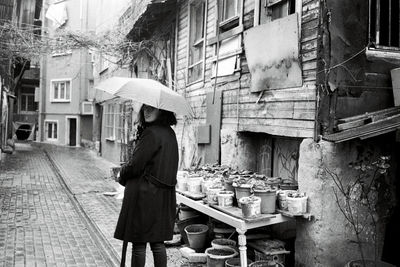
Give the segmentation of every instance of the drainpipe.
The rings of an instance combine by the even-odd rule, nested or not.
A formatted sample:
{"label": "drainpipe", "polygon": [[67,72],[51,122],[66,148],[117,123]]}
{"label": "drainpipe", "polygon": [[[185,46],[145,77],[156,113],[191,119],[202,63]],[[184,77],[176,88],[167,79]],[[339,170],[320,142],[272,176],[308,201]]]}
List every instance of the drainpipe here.
{"label": "drainpipe", "polygon": [[[47,59],[45,55],[43,56],[42,54],[40,61],[41,61],[40,66],[40,72],[39,99],[38,132],[37,141],[40,142],[44,141],[44,125],[46,106],[46,84],[47,78],[46,80]],[[49,3],[45,0],[43,2],[41,14],[42,27],[41,28],[41,38],[46,34],[43,27],[47,27],[47,23],[45,23],[45,17],[44,15],[45,11],[45,7]]]}
{"label": "drainpipe", "polygon": [[1,160],[1,156],[3,144],[3,136],[2,138],[3,132],[2,130],[3,126],[2,117],[3,109],[2,111],[3,103],[3,81],[1,75],[0,77],[0,162]]}
{"label": "drainpipe", "polygon": [[327,0],[322,0],[320,6],[320,18],[318,30],[318,34],[319,38],[317,46],[317,51],[320,56],[317,62],[317,79],[316,83],[317,87],[317,94],[316,109],[317,109],[315,121],[315,127],[314,140],[318,140],[320,135],[323,135],[327,133],[331,133],[333,130],[336,105],[336,100],[337,92],[331,93],[329,86],[329,72],[331,57],[331,47],[330,24],[330,12],[328,7]]}

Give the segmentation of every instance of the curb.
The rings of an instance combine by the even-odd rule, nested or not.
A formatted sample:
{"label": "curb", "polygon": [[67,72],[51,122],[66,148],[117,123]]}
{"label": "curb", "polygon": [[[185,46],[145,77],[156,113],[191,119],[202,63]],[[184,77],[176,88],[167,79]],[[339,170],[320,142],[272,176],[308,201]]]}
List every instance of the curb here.
{"label": "curb", "polygon": [[98,246],[103,251],[102,254],[109,265],[107,266],[120,266],[120,257],[96,224],[85,211],[80,203],[73,193],[70,187],[63,177],[59,168],[45,148],[41,147],[40,148],[44,153],[49,160],[51,166],[58,178],[60,179],[62,187],[66,190],[67,194],[71,201],[78,214],[82,219],[87,226],[89,233]]}

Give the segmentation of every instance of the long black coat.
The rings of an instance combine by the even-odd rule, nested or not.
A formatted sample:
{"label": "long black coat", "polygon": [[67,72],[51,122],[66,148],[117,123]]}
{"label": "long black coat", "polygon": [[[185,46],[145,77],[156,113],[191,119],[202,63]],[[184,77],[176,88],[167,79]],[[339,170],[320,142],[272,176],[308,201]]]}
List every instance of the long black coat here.
{"label": "long black coat", "polygon": [[149,125],[143,132],[134,150],[131,158],[128,163],[122,166],[120,174],[120,183],[125,186],[124,197],[114,237],[118,239],[130,242],[158,242],[172,239],[176,210],[176,197],[175,193],[176,177],[178,165],[178,147],[175,133],[169,126],[161,125]]}

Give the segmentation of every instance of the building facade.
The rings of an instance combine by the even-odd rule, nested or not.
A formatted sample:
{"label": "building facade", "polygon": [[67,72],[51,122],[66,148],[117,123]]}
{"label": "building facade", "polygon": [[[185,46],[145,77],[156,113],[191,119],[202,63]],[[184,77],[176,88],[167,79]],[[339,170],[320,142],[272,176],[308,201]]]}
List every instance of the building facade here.
{"label": "building facade", "polygon": [[[40,66],[38,59],[28,58],[27,59],[19,58],[14,69],[14,76],[16,77],[15,94],[16,100],[15,98],[10,126],[14,140],[34,140],[38,125],[38,98],[40,79]],[[41,20],[40,15],[42,7],[42,0],[32,0],[30,1],[15,1],[13,14],[15,26],[22,30],[33,34],[37,34],[36,38],[40,38],[41,28]]]}
{"label": "building facade", "polygon": [[[39,107],[39,141],[62,145],[73,146],[90,145],[92,142],[93,116],[93,107],[92,102],[94,95],[93,82],[92,59],[88,48],[83,45],[80,47],[69,49],[68,47],[55,51],[45,57],[42,62]],[[48,1],[44,3],[44,38],[53,38],[56,43],[57,34],[61,32],[74,32],[87,33],[95,30],[95,13],[96,1],[84,0],[86,1]]]}
{"label": "building facade", "polygon": [[175,129],[180,147],[180,169],[188,168],[197,164],[224,164],[234,168],[251,170],[270,176],[279,176],[296,184],[309,196],[308,209],[314,220],[306,221],[301,219],[275,227],[276,236],[293,244],[296,266],[343,266],[350,260],[360,257],[354,235],[338,206],[334,191],[335,183],[329,173],[335,173],[347,183],[355,182],[357,175],[349,165],[361,160],[373,160],[384,154],[391,157],[390,173],[387,178],[390,197],[383,199],[387,192],[380,186],[381,201],[378,206],[376,240],[363,235],[365,255],[385,255],[385,226],[396,221],[390,217],[396,205],[396,182],[399,178],[399,146],[396,130],[399,126],[399,110],[394,99],[391,71],[399,66],[399,44],[398,1],[387,2],[379,0],[364,1],[304,0],[245,0],[227,1],[223,0],[132,1],[133,26],[127,36],[135,42],[157,40],[156,36],[164,36],[165,52],[157,56],[159,62],[166,62],[154,72],[154,65],[148,60],[136,60],[130,69],[130,78],[146,74],[148,78],[159,79],[187,98],[196,116],[191,120],[181,118]]}

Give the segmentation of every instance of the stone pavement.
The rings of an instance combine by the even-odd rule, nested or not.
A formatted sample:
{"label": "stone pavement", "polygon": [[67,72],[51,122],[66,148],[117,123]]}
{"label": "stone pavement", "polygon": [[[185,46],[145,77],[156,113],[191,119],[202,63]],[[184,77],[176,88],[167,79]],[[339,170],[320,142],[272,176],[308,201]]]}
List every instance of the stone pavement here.
{"label": "stone pavement", "polygon": [[4,155],[0,164],[0,266],[113,266],[113,262],[109,252],[102,247],[97,235],[91,231],[84,219],[80,210],[76,208],[74,202],[56,174],[51,167],[50,162],[44,153],[37,149],[32,149],[28,144],[18,144],[17,150],[11,155]]}
{"label": "stone pavement", "polygon": [[[102,193],[113,191],[117,188],[118,184],[110,178],[110,168],[115,165],[98,156],[92,151],[81,148],[60,147],[43,144],[30,145],[26,143],[17,145],[16,152],[12,155],[3,156],[0,169],[0,199],[1,203],[0,220],[0,266],[118,266],[122,242],[113,238],[113,234],[122,201]],[[168,266],[181,266],[185,261],[182,257],[177,247],[171,247],[167,249],[168,259]],[[151,254],[149,251],[146,266],[153,266]],[[128,246],[128,263],[130,258],[130,246]]]}

